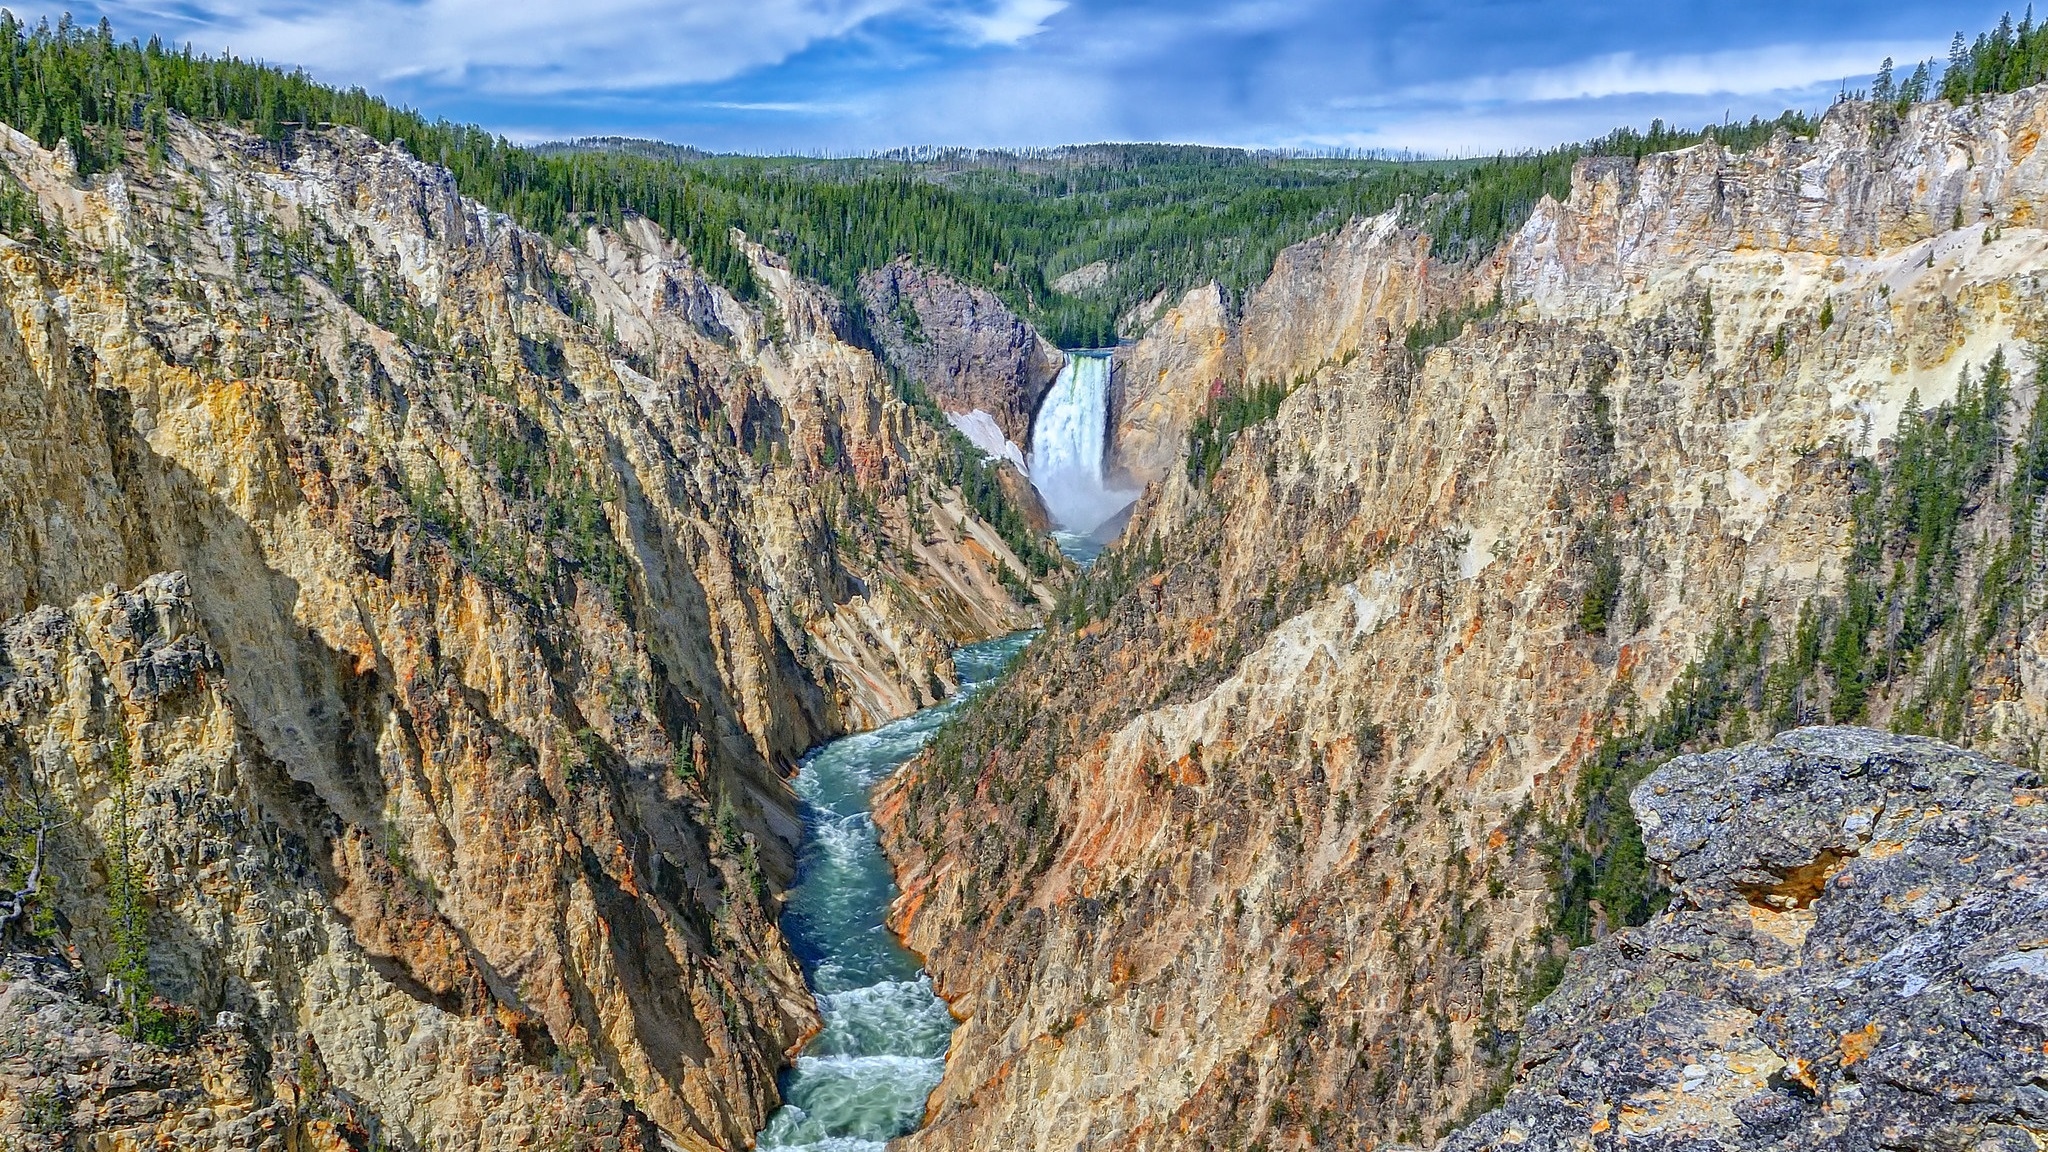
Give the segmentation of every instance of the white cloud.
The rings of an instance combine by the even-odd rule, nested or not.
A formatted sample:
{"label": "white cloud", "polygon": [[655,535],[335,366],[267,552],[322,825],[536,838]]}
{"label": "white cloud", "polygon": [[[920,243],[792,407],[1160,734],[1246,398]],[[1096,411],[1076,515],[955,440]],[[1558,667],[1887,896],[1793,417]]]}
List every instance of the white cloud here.
{"label": "white cloud", "polygon": [[166,27],[167,39],[192,39],[197,48],[305,66],[326,78],[368,85],[402,79],[456,85],[487,95],[542,95],[578,92],[625,92],[723,81],[782,62],[812,46],[845,38],[877,20],[900,15],[958,35],[977,45],[1008,45],[1034,34],[1067,0],[1004,0],[962,13],[948,0],[562,0],[358,0],[328,4],[281,5],[263,0],[200,0],[167,12],[148,0],[111,0],[101,6],[122,33]]}
{"label": "white cloud", "polygon": [[956,21],[971,44],[1012,46],[1043,31],[1048,20],[1068,7],[1068,0],[999,0],[990,10],[962,14]]}
{"label": "white cloud", "polygon": [[1466,81],[1453,90],[1435,88],[1437,95],[1450,91],[1467,101],[1531,102],[1581,100],[1630,95],[1714,95],[1786,92],[1868,74],[1879,59],[1888,54],[1908,61],[1944,53],[1946,45],[1849,42],[1826,44],[1788,44],[1696,54],[1644,56],[1628,52],[1605,55],[1550,68],[1524,70]]}
{"label": "white cloud", "polygon": [[702,107],[733,111],[805,116],[840,116],[856,114],[864,110],[864,106],[853,102],[797,101],[712,101],[703,103]]}
{"label": "white cloud", "polygon": [[1883,56],[1901,60],[1900,75],[1944,45],[1860,40],[1833,44],[1786,44],[1702,53],[1664,54],[1615,53],[1539,68],[1524,69],[1324,101],[1320,110],[1324,123],[1315,126],[1315,111],[1298,118],[1303,127],[1288,141],[1299,145],[1415,149],[1426,154],[1475,155],[1593,138],[1619,125],[1641,126],[1658,116],[1672,123],[1696,125],[1758,115],[1769,118],[1788,107],[1819,112],[1845,83],[1859,88]]}

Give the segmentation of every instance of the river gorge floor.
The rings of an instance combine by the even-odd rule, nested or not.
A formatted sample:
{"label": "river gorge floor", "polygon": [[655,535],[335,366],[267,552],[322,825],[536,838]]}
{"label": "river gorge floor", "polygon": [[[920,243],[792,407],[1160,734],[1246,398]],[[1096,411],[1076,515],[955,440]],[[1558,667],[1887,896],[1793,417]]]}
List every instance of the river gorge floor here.
{"label": "river gorge floor", "polygon": [[963,647],[954,656],[963,689],[948,701],[885,726],[828,743],[806,757],[795,782],[807,831],[797,878],[782,917],[782,927],[803,965],[825,1021],[784,1083],[785,1106],[774,1114],[759,1140],[761,1149],[809,1149],[818,1152],[865,1152],[915,1128],[923,1118],[927,1096],[940,1079],[954,1020],[919,965],[884,924],[887,910],[897,891],[870,816],[870,794],[875,785],[916,753],[961,703],[1001,674],[1022,650],[1032,634],[1018,633]]}

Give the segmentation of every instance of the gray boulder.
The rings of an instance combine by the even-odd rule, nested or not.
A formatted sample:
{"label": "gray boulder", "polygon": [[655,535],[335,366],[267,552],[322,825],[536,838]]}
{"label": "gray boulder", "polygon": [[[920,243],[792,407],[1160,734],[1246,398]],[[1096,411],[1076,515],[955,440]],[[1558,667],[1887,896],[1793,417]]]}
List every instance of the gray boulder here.
{"label": "gray boulder", "polygon": [[1677,895],[1665,915],[1573,954],[1563,984],[1528,1016],[1518,1081],[1503,1105],[1442,1142],[1443,1150],[1684,1149],[1878,1149],[2035,1150],[2048,1140],[2048,801],[2037,774],[1935,741],[1854,728],[1807,728],[1741,748],[1681,758],[1652,774],[1631,795],[1648,851]]}

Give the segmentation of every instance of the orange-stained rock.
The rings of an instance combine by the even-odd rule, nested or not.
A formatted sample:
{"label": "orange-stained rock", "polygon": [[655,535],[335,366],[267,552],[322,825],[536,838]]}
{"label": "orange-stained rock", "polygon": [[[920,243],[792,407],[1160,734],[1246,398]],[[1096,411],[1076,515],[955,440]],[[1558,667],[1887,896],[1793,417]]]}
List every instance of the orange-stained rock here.
{"label": "orange-stained rock", "polygon": [[[2048,307],[2047,157],[2016,142],[2048,125],[2048,92],[1915,107],[1896,132],[1873,136],[1866,106],[1837,106],[1809,140],[1785,136],[1739,156],[1710,142],[1673,154],[1582,161],[1564,202],[1546,199],[1491,257],[1454,264],[1393,213],[1289,250],[1235,316],[1210,288],[1192,294],[1117,358],[1117,452],[1126,471],[1152,481],[1120,545],[1095,571],[1138,570],[1108,611],[1039,638],[998,692],[977,698],[947,741],[886,784],[881,831],[908,889],[894,919],[963,1017],[927,1127],[905,1142],[916,1150],[1372,1147],[1432,1140],[1506,1080],[1528,985],[1552,948],[1547,820],[1575,819],[1580,773],[1610,734],[1655,710],[1716,628],[1743,610],[1791,636],[1803,603],[1840,593],[1857,460],[1883,453],[1910,398],[1931,407],[1998,350],[2020,365]],[[1967,730],[1979,746],[2025,762],[2048,725],[2048,646],[2038,617],[2021,617],[1972,666]],[[1198,487],[1182,465],[1186,426],[1221,387],[1300,378],[1275,418],[1239,433],[1218,476]],[[1417,358],[1403,344],[1408,325],[1500,292],[1501,311]],[[1615,548],[1623,592],[1599,635],[1580,625],[1592,557],[1604,538]],[[1960,531],[1995,548],[2011,512],[1987,498]],[[1969,619],[1988,549],[1971,552],[1956,616]],[[1772,930],[1796,936],[1809,914],[1786,892]],[[1870,718],[1884,724],[1920,681],[1880,692]],[[1002,767],[961,788],[954,758]],[[1200,785],[1172,779],[1199,748]],[[2031,391],[2015,397],[2009,428],[2025,422]]]}
{"label": "orange-stained rock", "polygon": [[[93,990],[115,963],[106,847],[124,811],[142,874],[151,985],[202,1023],[232,1011],[284,1080],[301,1054],[318,1054],[319,1090],[263,1121],[279,1147],[332,1142],[450,1150],[566,1145],[708,1148],[744,1145],[777,1101],[775,1076],[817,1014],[775,921],[800,825],[783,772],[813,743],[933,704],[953,688],[952,645],[1031,625],[1051,588],[1020,604],[1000,574],[1031,578],[999,536],[946,485],[948,436],[915,416],[872,355],[848,341],[835,298],[745,244],[779,325],[707,278],[683,251],[640,218],[562,246],[460,196],[452,175],[346,129],[294,134],[289,147],[172,118],[167,157],[81,180],[65,160],[0,127],[6,169],[63,244],[0,237],[0,747],[0,803],[42,793],[63,812],[51,898]],[[59,1137],[80,1147],[247,1147],[244,1121],[208,1117],[203,1093],[124,1103],[150,1115],[78,1114]],[[342,1120],[313,1115],[328,1088],[357,1111]],[[714,834],[722,806],[741,841]]]}

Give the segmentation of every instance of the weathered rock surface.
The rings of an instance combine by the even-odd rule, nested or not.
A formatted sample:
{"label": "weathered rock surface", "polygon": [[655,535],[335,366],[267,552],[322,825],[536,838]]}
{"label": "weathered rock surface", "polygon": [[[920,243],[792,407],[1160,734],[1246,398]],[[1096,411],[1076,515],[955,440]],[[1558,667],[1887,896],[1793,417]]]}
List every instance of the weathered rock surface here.
{"label": "weathered rock surface", "polygon": [[1889,1148],[2034,1149],[2048,1129],[2048,943],[2048,908],[2037,890],[2048,876],[2048,809],[2039,774],[1929,740],[1850,728],[1806,728],[1748,747],[1679,759],[1650,776],[1632,795],[1650,856],[1672,876],[1678,899],[1669,913],[1574,954],[1562,985],[1527,1016],[1518,1083],[1504,1104],[1442,1144],[1445,1150],[1590,1148],[1848,1150]]}
{"label": "weathered rock surface", "polygon": [[1261,382],[1296,382],[1368,350],[1384,352],[1412,326],[1446,307],[1492,291],[1491,267],[1474,270],[1431,263],[1428,235],[1400,225],[1398,212],[1388,212],[1283,250],[1271,274],[1235,311],[1214,283],[1189,291],[1136,341],[1118,349],[1109,454],[1112,471],[1140,485],[1159,480],[1184,457],[1189,427],[1213,398]]}
{"label": "weathered rock surface", "polygon": [[987,413],[1013,443],[1028,450],[1033,418],[1042,399],[1063,365],[1064,355],[992,293],[904,260],[871,271],[862,278],[861,291],[875,334],[889,360],[910,377],[922,381],[945,411],[962,415],[976,411]]}
{"label": "weathered rock surface", "polygon": [[1214,284],[1189,291],[1136,341],[1121,346],[1114,352],[1110,398],[1107,470],[1115,483],[1138,488],[1162,479],[1185,457],[1189,429],[1214,396],[1242,384],[1244,373],[1233,318],[1222,290]]}
{"label": "weathered rock surface", "polygon": [[[1270,295],[1299,311],[1261,328],[1182,320],[1185,346],[1162,327],[1118,411],[1194,412],[1228,356],[1280,378],[1306,374],[1273,419],[1240,433],[1221,472],[1199,487],[1175,465],[1149,491],[1128,534],[1078,588],[1073,622],[1048,629],[1005,683],[885,790],[879,813],[904,893],[896,921],[964,1020],[917,1149],[1362,1148],[1438,1140],[1510,1075],[1524,999],[1549,943],[1548,821],[1574,816],[1579,781],[1607,734],[1654,714],[1717,628],[1739,615],[1792,638],[1802,606],[1840,596],[1855,496],[1907,406],[1953,397],[1962,370],[2038,336],[2048,249],[2047,93],[2032,91],[1956,107],[1925,105],[1882,133],[1858,104],[1835,108],[1810,140],[1785,137],[1743,156],[1709,144],[1629,165],[1583,164],[1566,203],[1547,203],[1485,264],[1426,268],[1428,245],[1368,222],[1343,233],[1410,265],[1388,270],[1334,240],[1290,254]],[[1991,622],[1872,698],[1878,724],[1944,666],[1971,746],[2031,766],[2048,723],[2048,632],[2038,611],[1985,615],[1975,592],[2010,514],[1985,500],[1957,529],[1970,542],[1952,618]],[[1403,318],[1493,297],[1503,310],[1417,359],[1398,344]],[[1616,608],[1588,633],[1581,610],[1599,557],[1611,554]],[[2006,416],[2014,432],[2038,402],[2026,385]],[[1421,284],[1435,305],[1409,309],[1398,286]]]}
{"label": "weathered rock surface", "polygon": [[[552,1037],[575,1035],[540,996],[544,983],[494,969],[485,933],[457,925],[427,868],[349,824],[254,747],[230,699],[221,657],[197,630],[187,579],[169,572],[128,591],[84,598],[69,613],[46,605],[0,629],[0,745],[19,768],[4,793],[12,817],[38,809],[48,814],[43,911],[64,925],[61,951],[12,955],[0,967],[0,1129],[14,1147],[140,1149],[164,1146],[345,1148],[374,1142],[406,1144],[460,1121],[464,1147],[514,1147],[542,1138],[580,1146],[656,1147],[657,1132],[606,1077],[583,1085],[578,1058],[553,1046]],[[170,1043],[135,1041],[117,1004],[87,998],[127,955],[140,961]],[[700,966],[695,975],[772,1023],[778,1010],[736,972]],[[700,1040],[740,1068],[768,1035]],[[603,988],[602,948],[587,953],[589,990]],[[508,902],[533,893],[531,881],[507,880]],[[613,907],[615,931],[638,934],[640,926]],[[510,922],[531,912],[509,903],[500,913]],[[519,868],[542,866],[538,844]]]}
{"label": "weathered rock surface", "polygon": [[[563,248],[461,198],[449,174],[349,131],[297,134],[288,146],[177,122],[169,157],[78,183],[69,165],[8,130],[0,148],[51,237],[0,239],[0,617],[6,624],[0,803],[61,814],[44,950],[65,950],[92,990],[134,952],[111,928],[109,844],[134,842],[148,986],[202,1022],[233,1011],[280,1076],[303,1054],[387,1147],[502,1148],[571,1138],[594,1088],[621,1135],[643,1114],[684,1149],[744,1146],[775,1102],[775,1074],[817,1015],[774,921],[799,825],[782,770],[817,740],[931,704],[952,687],[951,644],[1028,625],[1037,612],[1003,587],[1029,574],[940,477],[948,440],[905,405],[830,297],[752,248],[779,324],[724,292],[644,221]],[[85,1109],[48,1134],[58,1140],[244,1146],[241,1124],[197,1097],[138,1120]],[[284,1146],[310,1113],[296,1105],[257,1141]],[[172,1053],[168,1083],[192,1071]]]}

